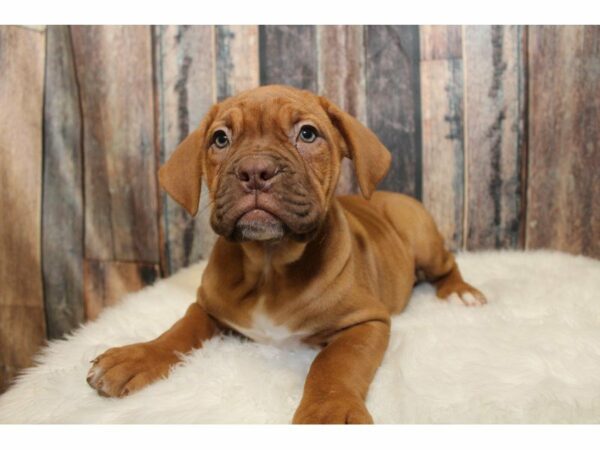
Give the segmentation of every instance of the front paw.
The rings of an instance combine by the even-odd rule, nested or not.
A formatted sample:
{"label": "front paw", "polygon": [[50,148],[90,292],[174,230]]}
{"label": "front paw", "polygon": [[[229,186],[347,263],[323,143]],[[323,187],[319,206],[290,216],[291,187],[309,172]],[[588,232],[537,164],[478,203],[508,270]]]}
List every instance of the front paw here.
{"label": "front paw", "polygon": [[153,343],[141,343],[115,348],[111,348],[95,359],[87,377],[87,383],[101,395],[109,397],[123,397],[136,391],[156,380],[167,376],[171,366],[179,362],[179,357],[171,350],[162,348]]}
{"label": "front paw", "polygon": [[294,424],[372,424],[373,420],[362,399],[351,396],[332,397],[334,396],[316,400],[303,399],[294,416],[293,421]]}

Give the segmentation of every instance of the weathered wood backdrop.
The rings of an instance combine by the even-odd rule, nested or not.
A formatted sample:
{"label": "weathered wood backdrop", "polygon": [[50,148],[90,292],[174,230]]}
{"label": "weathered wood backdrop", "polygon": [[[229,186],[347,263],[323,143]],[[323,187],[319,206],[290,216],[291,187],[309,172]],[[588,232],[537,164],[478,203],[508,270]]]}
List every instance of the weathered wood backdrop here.
{"label": "weathered wood backdrop", "polygon": [[[0,28],[0,390],[30,359],[46,338],[58,338],[124,295],[207,255],[213,239],[204,211],[194,220],[159,191],[155,172],[176,146],[197,124],[213,102],[259,84],[284,83],[324,93],[373,129],[394,154],[393,168],[381,188],[408,193],[420,198],[432,212],[452,247],[458,249],[517,248],[553,248],[600,258],[600,27],[446,26],[97,26],[13,27]],[[353,176],[348,169],[340,183],[341,192],[355,191]]]}

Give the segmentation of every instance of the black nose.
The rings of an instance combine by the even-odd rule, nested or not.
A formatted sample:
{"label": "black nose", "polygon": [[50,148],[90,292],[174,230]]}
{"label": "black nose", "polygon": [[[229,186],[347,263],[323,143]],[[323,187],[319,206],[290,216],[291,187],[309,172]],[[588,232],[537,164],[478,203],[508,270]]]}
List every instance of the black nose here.
{"label": "black nose", "polygon": [[247,157],[239,162],[236,172],[237,177],[246,190],[265,190],[269,188],[271,184],[270,181],[277,173],[277,166],[271,158],[256,156]]}

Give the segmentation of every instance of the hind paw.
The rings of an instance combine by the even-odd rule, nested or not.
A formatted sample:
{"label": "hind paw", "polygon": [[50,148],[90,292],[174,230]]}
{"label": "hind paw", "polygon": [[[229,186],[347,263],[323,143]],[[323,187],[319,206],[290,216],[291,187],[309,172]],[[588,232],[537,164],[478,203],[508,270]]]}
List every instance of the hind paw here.
{"label": "hind paw", "polygon": [[461,302],[466,306],[481,306],[487,303],[487,300],[484,294],[477,289],[465,282],[459,282],[455,283],[449,284],[439,287],[436,294],[439,299],[450,301],[455,301],[457,300]]}

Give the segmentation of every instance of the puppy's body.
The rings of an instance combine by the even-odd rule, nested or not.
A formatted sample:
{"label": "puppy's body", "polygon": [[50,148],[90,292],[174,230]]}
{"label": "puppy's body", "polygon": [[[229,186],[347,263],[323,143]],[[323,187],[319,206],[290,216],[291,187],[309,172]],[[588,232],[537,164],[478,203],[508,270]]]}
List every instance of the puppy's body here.
{"label": "puppy's body", "polygon": [[437,242],[426,239],[424,247],[419,241],[419,234],[438,233],[429,215],[415,199],[400,194],[376,192],[369,202],[357,196],[340,197],[333,203],[321,233],[305,245],[291,242],[281,242],[267,246],[254,243],[232,244],[222,238],[218,240],[204,275],[199,293],[199,301],[209,314],[225,326],[259,341],[277,344],[285,344],[301,340],[307,343],[321,345],[338,331],[358,323],[374,320],[386,322],[391,314],[404,310],[416,279],[415,266],[415,251],[424,259],[429,257],[426,253],[444,252],[444,248],[428,248],[443,243],[440,237]]}
{"label": "puppy's body", "polygon": [[[322,97],[287,87],[274,86],[254,89],[215,106],[202,123],[181,145],[161,171],[161,183],[174,198],[192,214],[197,211],[201,176],[206,179],[213,206],[210,223],[219,235],[198,290],[198,299],[179,322],[154,341],[111,349],[95,360],[87,381],[104,396],[124,396],[165,375],[181,354],[201,346],[203,341],[228,328],[257,341],[279,345],[301,342],[322,348],[308,374],[301,403],[293,419],[297,423],[369,423],[373,421],[364,404],[369,385],[383,357],[389,338],[390,315],[404,310],[415,282],[422,279],[435,283],[440,299],[454,294],[467,304],[485,303],[484,295],[463,281],[452,254],[447,251],[433,220],[418,201],[397,193],[372,192],[389,168],[390,154],[370,131]],[[334,194],[343,155],[353,160],[360,189],[364,197],[350,196],[335,198]]]}

